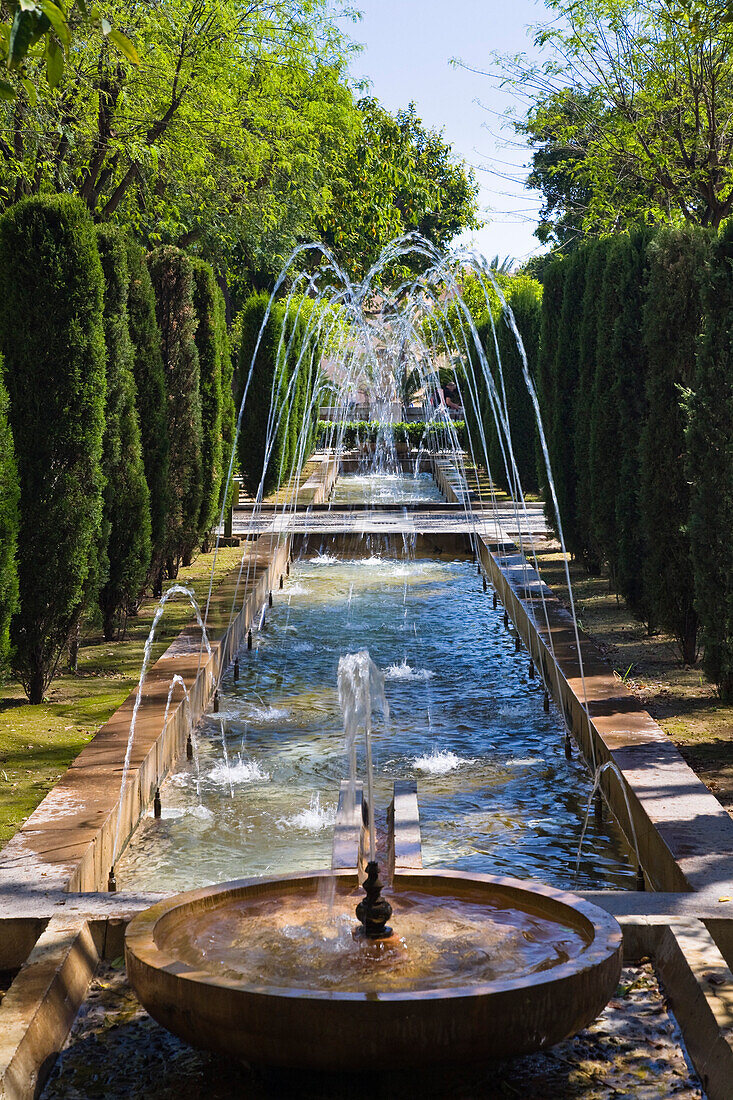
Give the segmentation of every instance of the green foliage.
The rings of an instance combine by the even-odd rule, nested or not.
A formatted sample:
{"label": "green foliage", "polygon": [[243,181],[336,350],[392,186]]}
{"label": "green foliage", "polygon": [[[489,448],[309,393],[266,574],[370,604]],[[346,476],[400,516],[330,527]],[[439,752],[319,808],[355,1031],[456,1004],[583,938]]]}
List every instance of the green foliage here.
{"label": "green foliage", "polygon": [[550,382],[552,389],[551,405],[552,417],[549,423],[548,442],[551,464],[566,546],[574,554],[578,554],[580,549],[576,523],[576,485],[575,454],[576,406],[578,389],[579,347],[578,306],[583,297],[587,256],[584,251],[573,253],[565,262],[565,274],[562,303],[558,325],[556,351]]}
{"label": "green foliage", "polygon": [[[53,90],[61,83],[66,60],[73,45],[78,45],[73,39],[81,21],[90,30],[100,35],[102,43],[107,42],[122,56],[136,65],[140,62],[134,45],[120,29],[112,25],[108,11],[104,15],[96,4],[88,7],[85,0],[69,5],[62,0],[9,0],[10,20],[0,24],[0,57],[7,70],[7,76],[0,80],[0,99],[13,100],[20,92],[34,105],[38,97],[34,69],[43,68],[48,87]],[[75,8],[73,21],[69,17],[71,8]]]}
{"label": "green foliage", "polygon": [[579,319],[578,350],[578,384],[576,408],[574,446],[576,490],[575,499],[576,513],[574,526],[577,552],[591,573],[598,573],[603,555],[603,549],[596,545],[593,535],[591,515],[591,423],[593,412],[592,396],[598,346],[598,316],[601,299],[604,269],[607,261],[609,243],[608,239],[586,245],[585,282]]}
{"label": "green foliage", "polygon": [[19,575],[20,609],[11,626],[14,671],[33,703],[40,702],[82,603],[100,529],[103,485],[101,462],[105,391],[105,359],[103,313],[103,277],[93,226],[81,202],[71,197],[30,198],[16,205],[0,219],[0,344],[4,357],[21,497]]}
{"label": "green foliage", "polygon": [[360,124],[345,70],[350,50],[328,0],[310,0],[294,9],[291,0],[271,0],[244,5],[238,0],[166,0],[165,4],[114,0],[114,25],[133,28],[141,54],[139,67],[124,62],[90,23],[77,19],[64,81],[55,93],[38,78],[41,59],[30,61],[29,73],[38,92],[34,103],[23,90],[14,102],[0,103],[0,124],[5,135],[0,200],[5,206],[34,191],[75,191],[99,221],[118,220],[151,248],[168,242],[184,248],[196,241],[197,252],[238,284],[267,286],[297,242],[316,238],[315,219],[330,208],[333,180],[340,178]]}
{"label": "green foliage", "polygon": [[133,368],[137,409],[145,474],[150,500],[151,532],[151,558],[150,575],[157,575],[163,558],[167,535],[169,452],[167,400],[161,346],[161,336],[157,321],[155,296],[143,249],[129,236],[127,242],[127,260],[129,279],[128,302],[128,321],[133,350]]}
{"label": "green foliage", "polygon": [[646,355],[646,394],[648,414],[641,433],[639,499],[645,546],[645,588],[651,620],[675,636],[683,661],[690,666],[696,663],[698,622],[695,606],[695,578],[689,530],[690,492],[685,459],[686,414],[683,405],[683,394],[695,385],[696,347],[702,327],[702,295],[704,274],[708,270],[710,241],[708,234],[693,227],[660,230],[648,250],[649,267],[644,312],[643,338]]}
{"label": "green foliage", "polygon": [[0,360],[0,683],[6,671],[10,654],[10,625],[11,617],[18,607],[18,583],[16,557],[19,517],[18,508],[19,488],[12,435],[8,418],[8,397],[2,378],[2,364]]}
{"label": "green foliage", "polygon": [[[537,429],[535,414],[524,376],[522,359],[514,333],[505,310],[497,327],[497,338],[513,451],[521,487],[524,492],[536,492],[538,488],[536,459]],[[538,363],[541,319],[542,291],[540,285],[529,279],[521,277],[514,280],[506,296],[524,347],[530,375],[534,373]]]}
{"label": "green foliage", "polygon": [[[358,104],[361,126],[355,147],[348,153],[343,173],[334,180],[332,204],[319,226],[322,238],[351,277],[361,279],[389,241],[415,230],[442,250],[464,229],[477,228],[477,185],[472,171],[454,158],[451,147],[438,131],[425,129],[413,103],[393,116],[373,98],[365,98]],[[403,261],[409,267],[421,267],[424,263],[414,258]]]}
{"label": "green foliage", "polygon": [[104,320],[106,347],[106,398],[102,464],[105,481],[103,515],[100,543],[100,581],[99,602],[102,613],[105,640],[111,640],[124,626],[127,613],[136,606],[147,576],[151,557],[150,495],[145,477],[133,369],[135,354],[130,335],[128,316],[129,275],[125,237],[120,230],[112,226],[97,227],[97,239],[105,281]]}
{"label": "green foliage", "polygon": [[704,290],[705,328],[697,362],[693,393],[689,397],[689,424],[687,430],[687,475],[691,483],[690,539],[695,576],[696,605],[704,647],[703,664],[707,675],[716,683],[723,699],[733,700],[733,498],[733,223],[728,222],[713,249],[709,281]]}
{"label": "green foliage", "polygon": [[571,250],[582,236],[617,232],[635,224],[690,223],[716,227],[731,213],[731,183],[733,179],[733,148],[729,140],[733,111],[733,61],[730,16],[722,4],[672,3],[667,0],[548,0],[552,20],[535,28],[535,39],[546,58],[537,62],[518,55],[504,59],[502,77],[529,101],[525,119],[516,126],[535,148],[529,184],[540,189],[545,199],[537,236]]}
{"label": "green foliage", "polygon": [[168,510],[165,557],[168,575],[174,577],[182,563],[187,565],[198,542],[202,495],[202,435],[198,353],[195,340],[197,321],[193,300],[194,279],[192,262],[182,251],[170,246],[164,246],[149,255],[149,268],[156,299],[156,316],[161,335],[161,346],[167,398],[169,455]]}
{"label": "green foliage", "polygon": [[630,608],[639,617],[649,622],[649,609],[644,589],[646,548],[639,501],[640,467],[639,449],[641,430],[647,416],[647,405],[645,385],[645,360],[642,331],[642,317],[648,232],[639,231],[620,237],[621,259],[617,291],[621,300],[621,309],[616,319],[610,353],[616,368],[612,388],[619,443],[615,461],[618,469],[616,505],[616,565],[615,574],[619,590]]}
{"label": "green foliage", "polygon": [[298,445],[307,415],[310,415],[310,398],[320,357],[319,349],[306,331],[308,327],[293,307],[288,314],[281,303],[274,301],[260,340],[260,333],[270,299],[266,294],[254,295],[246,302],[241,315],[241,340],[239,364],[236,381],[237,392],[236,403],[239,408],[251,367],[251,376],[238,438],[239,464],[245,488],[255,497],[262,486],[262,495],[267,495],[286,481],[310,455],[313,441],[313,432],[306,432],[302,451]]}
{"label": "green foliage", "polygon": [[622,237],[614,238],[609,246],[603,275],[597,317],[597,343],[595,369],[592,382],[589,463],[591,506],[590,519],[591,544],[598,548],[609,565],[612,583],[616,583],[616,571],[618,463],[622,441],[619,435],[615,392],[616,366],[614,347],[616,323],[624,308],[622,288],[626,243]]}
{"label": "green foliage", "polygon": [[[377,443],[378,438],[384,437],[385,425],[378,421],[340,421],[336,422],[319,420],[317,426],[317,445],[322,446],[341,444],[346,450],[350,450],[362,444],[372,445]],[[392,432],[395,444],[407,443],[413,448],[422,448],[429,451],[435,438],[435,424],[419,421],[397,422],[389,425],[388,430]],[[468,451],[468,436],[465,421],[451,421],[451,428],[455,431],[459,447]]]}
{"label": "green foliage", "polygon": [[222,474],[222,414],[223,410],[222,387],[222,375],[229,357],[223,297],[215,279],[212,268],[202,260],[193,260],[194,282],[193,302],[198,322],[195,339],[199,360],[199,379],[201,410],[201,431],[202,497],[198,528],[200,540],[204,541],[218,519]]}
{"label": "green foliage", "polygon": [[[562,306],[566,269],[564,263],[558,259],[548,266],[545,273],[540,331],[540,345],[537,363],[536,385],[545,439],[549,447],[554,411],[554,366],[558,345],[558,330]],[[538,446],[537,461],[538,482],[545,501],[545,513],[549,524],[554,526],[556,522],[550,494],[546,465],[542,450]]]}

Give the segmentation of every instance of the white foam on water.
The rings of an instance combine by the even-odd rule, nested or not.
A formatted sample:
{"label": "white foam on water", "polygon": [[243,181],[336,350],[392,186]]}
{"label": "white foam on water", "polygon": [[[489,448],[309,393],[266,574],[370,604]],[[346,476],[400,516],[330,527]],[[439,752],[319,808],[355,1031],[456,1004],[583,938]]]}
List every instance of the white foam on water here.
{"label": "white foam on water", "polygon": [[512,758],[506,761],[506,766],[511,767],[532,766],[542,764],[545,762],[543,758],[537,757],[526,757],[522,758]]}
{"label": "white foam on water", "polygon": [[340,564],[340,560],[335,556],[325,553],[327,554],[318,554],[308,560],[311,564],[322,565],[326,566],[331,565]]}
{"label": "white foam on water", "polygon": [[311,590],[299,582],[295,582],[287,587],[286,592],[288,596],[309,594]]}
{"label": "white foam on water", "polygon": [[413,768],[435,775],[444,775],[462,766],[475,763],[475,758],[463,758],[449,750],[438,750],[417,758],[413,761]]}
{"label": "white foam on water", "polygon": [[294,829],[312,833],[316,833],[334,825],[336,818],[336,807],[321,807],[320,794],[315,794],[311,798],[308,808],[293,815],[279,818],[276,824],[282,829]]}
{"label": "white foam on water", "polygon": [[228,769],[225,761],[218,762],[207,775],[207,779],[218,785],[227,786],[231,783],[238,784],[261,782],[266,782],[270,780],[270,774],[262,768],[257,760],[243,760],[230,764]]}
{"label": "white foam on water", "polygon": [[241,713],[235,716],[231,715],[241,720],[245,718],[249,723],[264,724],[280,722],[288,718],[290,712],[286,708],[270,706],[257,707],[256,706],[247,707],[246,714]]}
{"label": "white foam on water", "polygon": [[386,680],[397,681],[425,681],[431,679],[435,676],[435,672],[427,669],[415,669],[410,666],[405,658],[400,664],[391,664],[384,672],[384,676]]}

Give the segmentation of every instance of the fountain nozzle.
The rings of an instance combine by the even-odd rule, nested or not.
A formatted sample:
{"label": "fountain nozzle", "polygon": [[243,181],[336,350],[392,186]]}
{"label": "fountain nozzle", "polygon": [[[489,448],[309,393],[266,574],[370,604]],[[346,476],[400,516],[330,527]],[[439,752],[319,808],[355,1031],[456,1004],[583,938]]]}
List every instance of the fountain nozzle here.
{"label": "fountain nozzle", "polygon": [[114,865],[109,870],[108,881],[107,886],[108,892],[116,892],[117,888]]}
{"label": "fountain nozzle", "polygon": [[385,898],[380,897],[383,885],[379,879],[379,866],[377,861],[371,861],[367,863],[367,876],[364,882],[363,887],[366,897],[356,906],[356,915],[362,925],[364,935],[370,939],[385,939],[392,936],[392,930],[386,923],[392,914],[392,908]]}

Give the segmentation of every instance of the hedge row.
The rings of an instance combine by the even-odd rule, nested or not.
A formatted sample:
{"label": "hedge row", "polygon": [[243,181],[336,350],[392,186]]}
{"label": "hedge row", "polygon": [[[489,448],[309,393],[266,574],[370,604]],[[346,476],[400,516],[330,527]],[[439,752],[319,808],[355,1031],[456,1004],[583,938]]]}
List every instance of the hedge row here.
{"label": "hedge row", "polygon": [[7,393],[0,383],[0,665],[10,656],[12,670],[33,702],[40,702],[66,645],[76,634],[81,616],[98,613],[107,639],[120,630],[152,578],[160,585],[164,563],[171,577],[207,535],[215,520],[222,492],[221,423],[234,423],[232,392],[221,389],[232,380],[221,293],[210,269],[172,248],[162,248],[146,259],[138,246],[114,227],[95,227],[82,203],[70,197],[33,197],[13,206],[0,220],[0,342]]}
{"label": "hedge row", "polygon": [[294,307],[289,309],[280,302],[271,303],[267,294],[255,294],[247,300],[240,315],[241,341],[237,379],[237,407],[246,396],[238,440],[239,466],[245,488],[256,499],[271,493],[300,469],[312,450],[317,404],[314,398],[320,352],[317,339]]}
{"label": "hedge row", "polygon": [[484,358],[472,347],[468,372],[470,376],[463,386],[463,401],[473,447],[473,458],[480,463],[486,462],[494,483],[515,494],[520,490],[535,493],[538,487],[536,452],[538,441],[535,415],[524,375],[524,368],[514,331],[514,324],[521,335],[529,367],[533,369],[538,357],[541,314],[541,286],[532,280],[519,279],[504,291],[508,308],[503,308],[496,319],[487,318],[476,327]]}
{"label": "hedge row", "polygon": [[676,638],[684,661],[693,665],[702,642],[705,669],[727,699],[733,696],[733,389],[733,228],[724,229],[720,236],[693,227],[641,230],[588,244],[550,267],[545,285],[538,387],[567,548],[595,572],[605,563],[615,587],[635,613],[653,629],[664,628]]}
{"label": "hedge row", "polygon": [[[365,445],[375,445],[379,437],[391,437],[396,445],[408,444],[412,448],[429,447],[437,425],[425,421],[399,422],[387,426],[379,421],[330,421],[318,420],[316,440],[318,446],[330,446],[339,445],[348,450]],[[469,448],[465,421],[451,421],[451,430],[455,433],[459,447],[463,449]],[[448,428],[441,428],[445,433]]]}

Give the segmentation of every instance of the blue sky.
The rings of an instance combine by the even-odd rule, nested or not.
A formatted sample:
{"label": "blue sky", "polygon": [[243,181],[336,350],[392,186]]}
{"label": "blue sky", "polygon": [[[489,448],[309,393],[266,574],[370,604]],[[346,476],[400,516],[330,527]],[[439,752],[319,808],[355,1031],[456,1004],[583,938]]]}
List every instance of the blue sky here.
{"label": "blue sky", "polygon": [[450,65],[451,58],[458,58],[477,69],[488,69],[492,51],[512,53],[533,50],[526,26],[547,20],[547,9],[537,0],[355,0],[355,6],[364,13],[361,21],[349,29],[350,36],[365,47],[352,61],[351,72],[355,78],[368,77],[372,84],[371,92],[392,112],[414,99],[420,115],[427,126],[441,128],[456,152],[476,168],[481,189],[480,203],[489,224],[463,241],[489,257],[508,254],[520,260],[541,249],[533,234],[540,196],[524,189],[520,181],[529,153],[516,145],[516,136],[502,124],[501,114],[515,103],[510,94],[497,89],[488,78]]}

